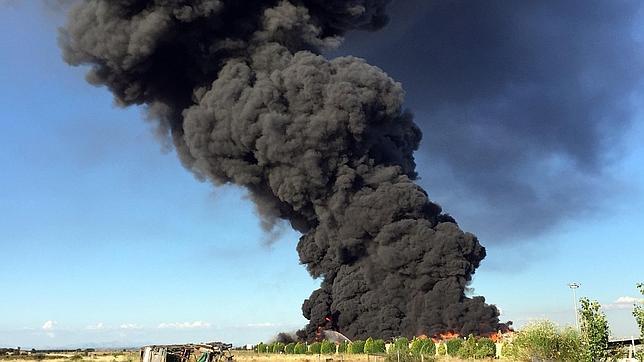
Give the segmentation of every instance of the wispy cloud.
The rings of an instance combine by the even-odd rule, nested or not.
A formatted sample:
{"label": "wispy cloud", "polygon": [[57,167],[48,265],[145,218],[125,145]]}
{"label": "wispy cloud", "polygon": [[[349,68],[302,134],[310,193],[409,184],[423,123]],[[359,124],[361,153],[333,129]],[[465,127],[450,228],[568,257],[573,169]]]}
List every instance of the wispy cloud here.
{"label": "wispy cloud", "polygon": [[207,322],[201,321],[195,321],[193,322],[184,322],[164,323],[160,323],[158,326],[159,329],[201,329],[210,328],[211,324]]}
{"label": "wispy cloud", "polygon": [[105,327],[103,322],[100,322],[94,325],[89,325],[84,329],[89,330],[101,330],[105,328]]}
{"label": "wispy cloud", "polygon": [[603,307],[604,309],[609,310],[632,309],[635,304],[644,304],[644,298],[639,298],[627,296],[622,296],[618,298],[612,303],[604,304]]}
{"label": "wispy cloud", "polygon": [[124,323],[119,326],[120,329],[129,329],[133,330],[138,329],[142,329],[142,327],[136,324],[130,323]]}

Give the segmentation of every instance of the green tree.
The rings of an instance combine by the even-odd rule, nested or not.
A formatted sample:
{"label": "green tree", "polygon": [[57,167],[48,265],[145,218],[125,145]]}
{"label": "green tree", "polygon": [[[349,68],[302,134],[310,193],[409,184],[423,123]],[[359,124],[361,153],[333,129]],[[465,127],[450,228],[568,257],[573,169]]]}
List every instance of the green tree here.
{"label": "green tree", "polygon": [[357,354],[363,353],[364,351],[364,346],[365,342],[361,340],[356,340],[352,342],[351,342],[349,347],[350,353]]}
{"label": "green tree", "polygon": [[293,342],[292,342],[288,344],[284,347],[284,352],[287,354],[294,354],[295,346],[296,344]]}
{"label": "green tree", "polygon": [[[644,340],[644,302],[640,302],[639,304],[635,304],[633,312],[637,324],[639,328],[640,334],[640,338]],[[644,297],[644,283],[638,283],[637,288]],[[638,356],[640,360],[644,360],[644,351],[640,351]]]}
{"label": "green tree", "polygon": [[307,352],[307,347],[304,343],[300,342],[297,342],[294,348],[294,353],[297,354],[306,354]]}
{"label": "green tree", "polygon": [[583,349],[582,360],[590,362],[605,359],[608,355],[608,349],[609,327],[605,314],[601,310],[601,305],[596,301],[591,301],[587,298],[581,298],[580,319],[581,329],[582,345]]}
{"label": "green tree", "polygon": [[321,352],[321,344],[320,342],[316,342],[309,345],[309,353],[316,354],[320,354]]}
{"label": "green tree", "polygon": [[336,345],[333,343],[327,340],[323,340],[321,344],[320,350],[322,354],[331,354],[335,353],[336,349]]}

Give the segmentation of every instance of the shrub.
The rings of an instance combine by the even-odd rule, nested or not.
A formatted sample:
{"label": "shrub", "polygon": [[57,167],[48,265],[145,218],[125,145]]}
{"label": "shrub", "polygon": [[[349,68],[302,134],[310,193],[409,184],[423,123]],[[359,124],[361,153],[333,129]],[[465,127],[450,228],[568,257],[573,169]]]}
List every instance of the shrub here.
{"label": "shrub", "polygon": [[411,343],[411,347],[410,347],[412,354],[417,355],[417,356],[422,354],[433,355],[435,354],[435,346],[434,342],[430,339],[424,339],[414,338]]}
{"label": "shrub", "polygon": [[333,343],[327,340],[323,340],[321,344],[320,350],[322,354],[331,354],[335,353],[336,349],[336,345]]}
{"label": "shrub", "polygon": [[338,353],[346,353],[348,350],[349,343],[346,341],[344,341],[339,344],[337,349],[338,351]]}
{"label": "shrub", "polygon": [[463,343],[463,340],[459,338],[454,338],[447,340],[444,342],[446,349],[446,354],[452,356],[456,356]]}
{"label": "shrub", "polygon": [[364,352],[364,348],[365,342],[361,340],[356,340],[352,342],[351,342],[349,346],[350,353],[357,354],[363,353]]}
{"label": "shrub", "polygon": [[476,352],[474,357],[478,359],[486,358],[491,357],[496,357],[496,346],[494,342],[489,338],[481,338],[476,341]]}
{"label": "shrub", "polygon": [[369,337],[365,342],[363,351],[367,354],[374,353],[373,348],[374,350],[374,342],[373,338]]}
{"label": "shrub", "polygon": [[385,341],[381,339],[375,339],[374,342],[373,352],[371,353],[384,353],[386,352],[386,348]]}
{"label": "shrub", "polygon": [[447,354],[447,350],[446,345],[445,343],[440,343],[437,348],[437,352],[439,356],[444,356]]}
{"label": "shrub", "polygon": [[459,358],[466,359],[475,358],[477,350],[477,345],[476,338],[470,334],[457,351],[456,354]]}
{"label": "shrub", "polygon": [[560,331],[556,325],[549,321],[540,321],[529,324],[520,331],[516,333],[511,343],[505,342],[502,348],[502,353],[503,357],[524,361],[539,360],[578,361],[582,353],[580,336],[576,331],[570,328]]}
{"label": "shrub", "polygon": [[287,354],[294,354],[294,352],[296,344],[293,342],[292,342],[288,344],[284,347],[284,352]]}
{"label": "shrub", "polygon": [[307,346],[303,343],[301,342],[299,342],[295,344],[294,351],[295,354],[306,354],[307,350]]}
{"label": "shrub", "polygon": [[279,353],[283,352],[285,347],[284,343],[279,342],[275,342],[272,347],[272,352],[275,353]]}
{"label": "shrub", "polygon": [[565,361],[574,361],[578,358],[581,353],[582,348],[580,335],[578,331],[572,327],[568,327],[561,331],[560,334],[558,346],[558,355],[560,360]]}
{"label": "shrub", "polygon": [[74,355],[70,357],[70,360],[74,361],[78,361],[83,359],[83,357],[82,356],[78,354],[74,354]]}
{"label": "shrub", "polygon": [[257,345],[256,349],[258,353],[266,353],[267,351],[267,345],[262,342]]}
{"label": "shrub", "polygon": [[394,345],[393,346],[395,351],[405,352],[409,350],[409,340],[405,337],[399,337],[394,341]]}
{"label": "shrub", "polygon": [[320,342],[316,342],[309,345],[309,353],[316,354],[320,354],[321,352],[321,344]]}

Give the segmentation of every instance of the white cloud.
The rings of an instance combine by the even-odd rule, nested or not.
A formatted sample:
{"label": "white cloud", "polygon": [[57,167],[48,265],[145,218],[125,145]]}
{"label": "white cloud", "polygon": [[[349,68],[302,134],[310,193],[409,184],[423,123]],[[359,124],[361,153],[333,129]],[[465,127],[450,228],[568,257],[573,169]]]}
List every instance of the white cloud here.
{"label": "white cloud", "polygon": [[169,323],[160,323],[158,326],[159,329],[201,329],[210,328],[211,324],[207,322],[201,321],[196,321],[192,322]]}
{"label": "white cloud", "polygon": [[51,338],[55,337],[55,334],[53,332],[56,327],[57,323],[58,322],[51,320],[49,320],[45,322],[42,327],[41,327],[44,332]]}
{"label": "white cloud", "polygon": [[100,330],[104,329],[104,326],[103,322],[100,322],[95,325],[90,325],[85,328],[85,329],[90,330]]}
{"label": "white cloud", "polygon": [[119,326],[120,329],[142,329],[142,327],[138,325],[131,323],[124,323]]}
{"label": "white cloud", "polygon": [[605,309],[609,310],[628,309],[632,309],[635,304],[644,304],[644,298],[638,298],[627,296],[622,296],[618,298],[612,303],[602,305]]}

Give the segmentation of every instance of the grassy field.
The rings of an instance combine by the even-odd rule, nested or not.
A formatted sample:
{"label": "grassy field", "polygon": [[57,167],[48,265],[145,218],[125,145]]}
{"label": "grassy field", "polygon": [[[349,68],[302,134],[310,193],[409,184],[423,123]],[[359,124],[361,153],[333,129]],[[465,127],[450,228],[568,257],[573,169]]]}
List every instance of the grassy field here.
{"label": "grassy field", "polygon": [[[235,361],[244,362],[277,362],[281,361],[294,362],[386,362],[386,358],[382,356],[360,354],[326,355],[295,355],[273,354],[261,354],[251,351],[240,351],[236,350],[232,352]],[[0,356],[0,361],[7,362],[139,362],[139,352],[92,352],[87,355],[83,354],[49,354],[36,358],[36,356],[28,356],[12,357]],[[436,361],[445,362],[456,362],[463,360],[447,357],[442,357]]]}
{"label": "grassy field", "polygon": [[91,352],[86,355],[83,353],[77,354],[71,353],[51,354],[47,354],[43,356],[0,356],[0,361],[15,362],[36,362],[40,361],[45,362],[96,362],[139,362],[139,352]]}

